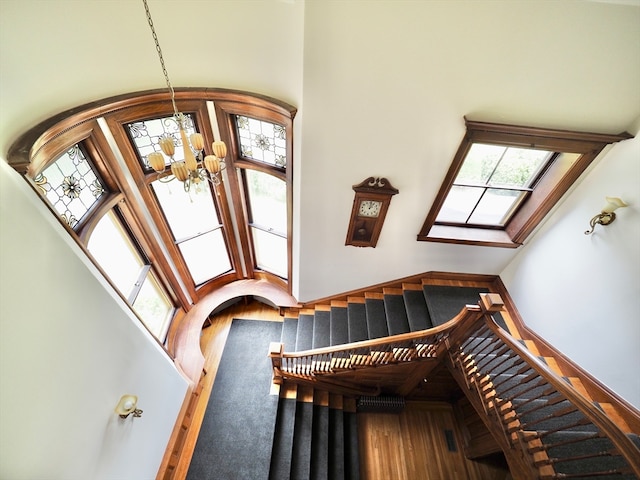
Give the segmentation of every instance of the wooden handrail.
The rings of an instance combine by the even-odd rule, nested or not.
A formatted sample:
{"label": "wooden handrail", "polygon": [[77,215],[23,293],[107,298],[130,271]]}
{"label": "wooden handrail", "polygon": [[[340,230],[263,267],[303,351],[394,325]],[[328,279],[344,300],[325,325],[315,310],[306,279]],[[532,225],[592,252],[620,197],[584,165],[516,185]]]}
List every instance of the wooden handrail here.
{"label": "wooden handrail", "polygon": [[343,353],[350,350],[364,349],[382,346],[394,343],[399,343],[415,341],[444,332],[450,331],[454,327],[469,313],[478,313],[474,318],[478,319],[482,312],[478,305],[466,305],[454,318],[436,327],[428,329],[369,340],[350,343],[327,347],[295,352],[282,352],[282,358],[295,358],[304,357],[312,355],[324,355],[336,353]]}
{"label": "wooden handrail", "polygon": [[554,388],[575,406],[614,443],[622,455],[632,468],[635,474],[640,477],[640,451],[628,436],[608,417],[580,394],[555,372],[533,355],[524,347],[496,324],[492,317],[487,317],[486,322],[488,327],[522,359]]}
{"label": "wooden handrail", "polygon": [[[484,421],[495,436],[502,438],[503,449],[511,466],[524,478],[562,478],[562,474],[556,474],[554,464],[604,455],[602,451],[589,453],[572,458],[549,458],[546,450],[558,445],[557,440],[550,440],[552,434],[564,431],[571,431],[578,426],[593,425],[596,429],[591,435],[572,439],[569,443],[575,444],[606,436],[611,442],[614,449],[605,453],[625,460],[627,466],[612,473],[621,473],[629,470],[640,476],[640,451],[628,436],[613,421],[557,374],[523,346],[507,332],[498,326],[490,315],[484,315],[484,321],[471,325],[458,340],[450,344],[449,356],[454,376],[461,386],[466,386],[467,395],[480,414],[484,410]],[[513,382],[513,375],[523,375],[519,382]],[[525,454],[511,455],[514,448]],[[554,427],[544,426],[547,421],[556,423]],[[591,476],[604,472],[590,472]],[[488,410],[496,415],[487,415]],[[579,412],[578,418],[572,415]]]}
{"label": "wooden handrail", "polygon": [[[443,353],[448,352],[454,368],[458,371],[454,376],[476,400],[471,403],[485,412],[485,421],[492,425],[490,429],[502,438],[506,455],[511,456],[517,471],[525,478],[559,478],[563,475],[554,473],[554,462],[562,462],[602,455],[598,452],[573,458],[550,459],[544,451],[556,445],[552,442],[545,445],[539,441],[555,431],[571,431],[575,426],[592,424],[598,432],[579,442],[598,437],[606,437],[613,443],[613,450],[605,453],[625,460],[627,465],[617,473],[630,470],[640,477],[640,451],[633,442],[611,419],[505,331],[496,324],[491,314],[504,308],[499,294],[481,294],[479,305],[466,305],[458,315],[446,323],[432,329],[335,346],[296,352],[282,352],[281,344],[271,351],[275,379],[291,379],[305,383],[336,380],[344,370],[376,367],[428,359],[440,360]],[[512,384],[504,380],[496,380],[497,376],[510,371],[513,366],[516,374],[524,375],[521,383]],[[527,392],[536,395],[517,405],[530,404],[525,409],[516,411],[512,400]],[[536,427],[551,419],[560,425],[557,429],[545,427],[536,434]],[[543,413],[542,417],[526,418],[532,411]],[[427,355],[421,355],[419,348],[428,344]],[[576,420],[571,420],[573,411],[583,414]],[[476,346],[474,338],[483,340]],[[514,454],[515,448],[522,453]]]}

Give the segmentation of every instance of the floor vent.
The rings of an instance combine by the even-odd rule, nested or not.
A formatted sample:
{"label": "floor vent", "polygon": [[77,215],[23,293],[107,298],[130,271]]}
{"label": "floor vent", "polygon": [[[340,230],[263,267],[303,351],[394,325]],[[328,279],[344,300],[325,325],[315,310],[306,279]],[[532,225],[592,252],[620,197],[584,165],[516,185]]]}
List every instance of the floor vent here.
{"label": "floor vent", "polygon": [[405,401],[404,397],[394,396],[363,396],[359,398],[357,405],[357,411],[364,413],[398,413],[402,412],[405,406]]}

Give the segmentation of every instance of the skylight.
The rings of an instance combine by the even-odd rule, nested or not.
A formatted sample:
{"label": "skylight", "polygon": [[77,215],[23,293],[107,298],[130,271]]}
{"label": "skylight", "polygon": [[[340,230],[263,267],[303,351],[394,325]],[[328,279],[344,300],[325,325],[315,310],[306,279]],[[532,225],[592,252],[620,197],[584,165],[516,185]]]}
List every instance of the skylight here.
{"label": "skylight", "polygon": [[451,223],[455,224],[504,226],[516,208],[532,190],[531,186],[542,170],[553,157],[553,151],[539,150],[474,143],[470,149],[436,219],[436,223]]}

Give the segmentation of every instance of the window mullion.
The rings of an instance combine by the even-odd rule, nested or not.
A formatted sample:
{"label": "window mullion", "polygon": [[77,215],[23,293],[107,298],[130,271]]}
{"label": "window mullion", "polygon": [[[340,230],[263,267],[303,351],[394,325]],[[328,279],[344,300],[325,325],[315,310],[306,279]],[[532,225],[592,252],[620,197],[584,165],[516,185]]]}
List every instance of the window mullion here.
{"label": "window mullion", "polygon": [[147,264],[140,269],[140,273],[129,294],[127,298],[128,301],[132,306],[135,301],[139,293],[150,270],[151,266]]}

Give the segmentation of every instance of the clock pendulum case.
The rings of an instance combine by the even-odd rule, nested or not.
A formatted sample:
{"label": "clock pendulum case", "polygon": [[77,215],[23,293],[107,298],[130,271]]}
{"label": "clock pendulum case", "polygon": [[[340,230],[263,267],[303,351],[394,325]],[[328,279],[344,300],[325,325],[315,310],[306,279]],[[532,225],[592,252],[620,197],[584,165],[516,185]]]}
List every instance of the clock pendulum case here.
{"label": "clock pendulum case", "polygon": [[355,194],[345,245],[351,245],[361,247],[375,247],[383,225],[392,196],[399,192],[386,178],[376,177],[369,177],[359,184],[352,186]]}

